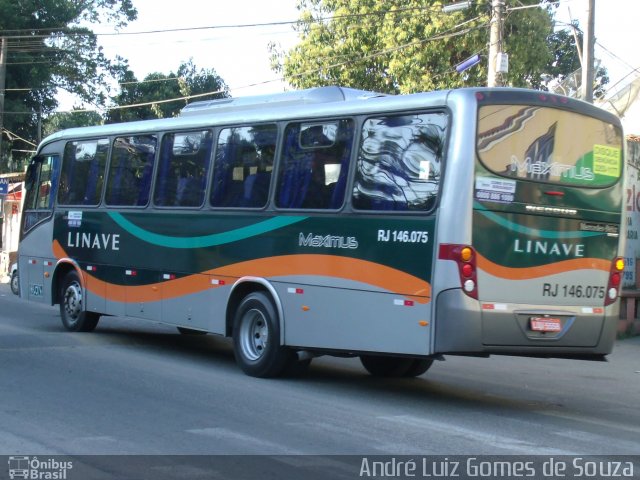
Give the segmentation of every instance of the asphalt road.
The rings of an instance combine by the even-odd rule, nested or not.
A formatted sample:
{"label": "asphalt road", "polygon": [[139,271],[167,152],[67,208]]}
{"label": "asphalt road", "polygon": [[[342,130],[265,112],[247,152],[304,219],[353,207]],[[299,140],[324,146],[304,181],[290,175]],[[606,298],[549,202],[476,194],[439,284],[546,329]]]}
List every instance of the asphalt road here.
{"label": "asphalt road", "polygon": [[12,295],[7,285],[0,285],[0,455],[154,454],[382,455],[534,455],[607,455],[640,453],[640,338],[619,341],[608,362],[493,357],[488,359],[448,357],[417,379],[380,380],[367,375],[357,359],[318,358],[304,377],[266,380],[246,377],[234,363],[229,340],[213,336],[183,336],[168,327],[149,322],[104,318],[92,334],[64,332],[56,308],[29,303]]}

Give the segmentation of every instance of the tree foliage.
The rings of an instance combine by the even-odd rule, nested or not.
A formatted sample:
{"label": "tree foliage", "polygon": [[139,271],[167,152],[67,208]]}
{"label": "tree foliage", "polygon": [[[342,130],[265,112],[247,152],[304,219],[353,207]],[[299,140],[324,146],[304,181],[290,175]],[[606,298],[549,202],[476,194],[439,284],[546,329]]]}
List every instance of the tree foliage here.
{"label": "tree foliage", "polygon": [[[104,22],[120,27],[135,19],[138,13],[130,0],[0,0],[0,34],[7,43],[6,80],[6,92],[3,116],[4,128],[24,138],[35,139],[40,118],[54,111],[57,106],[56,93],[59,88],[77,95],[84,101],[97,105],[103,105],[107,98],[104,92],[105,81],[113,72],[113,66],[98,46],[96,35],[87,27],[93,23]],[[1,154],[13,148],[5,135]]]}
{"label": "tree foliage", "polygon": [[[177,115],[181,109],[192,100],[180,98],[212,92],[218,92],[206,97],[207,99],[224,98],[229,96],[228,87],[222,78],[212,69],[197,69],[192,60],[181,64],[176,72],[165,74],[157,72],[147,75],[142,82],[138,81],[132,71],[128,69],[126,62],[122,63],[119,78],[121,92],[112,99],[118,107],[143,104],[151,104],[132,108],[115,108],[108,111],[107,118],[107,123],[170,117]],[[166,99],[181,99],[166,103]]]}
{"label": "tree foliage", "polygon": [[51,115],[43,122],[43,127],[42,136],[43,138],[56,132],[64,129],[96,125],[100,125],[104,123],[104,119],[98,112],[90,111],[72,111],[70,112],[58,112]]}
{"label": "tree foliage", "polygon": [[[445,88],[485,85],[487,77],[487,58],[491,10],[489,1],[475,2],[466,10],[449,13],[442,12],[443,1],[435,0],[297,0],[300,17],[296,26],[300,39],[299,44],[286,53],[275,45],[271,45],[272,65],[293,87],[302,88],[334,84],[389,93],[408,93]],[[504,51],[509,54],[509,72],[505,80],[511,86],[544,89],[548,74],[558,75],[566,74],[555,50],[552,7],[511,10],[504,21]],[[459,74],[454,67],[475,54],[482,55],[483,62]],[[518,6],[539,4],[540,0],[519,0]]]}
{"label": "tree foliage", "polygon": [[[581,69],[580,54],[575,45],[583,45],[583,35],[576,20],[565,29],[554,31],[549,38],[550,48],[553,54],[553,60],[546,72],[555,90],[565,95],[575,96],[581,82]],[[602,66],[597,64],[594,76],[594,98],[603,98],[606,92],[605,87],[609,82],[608,71]]]}

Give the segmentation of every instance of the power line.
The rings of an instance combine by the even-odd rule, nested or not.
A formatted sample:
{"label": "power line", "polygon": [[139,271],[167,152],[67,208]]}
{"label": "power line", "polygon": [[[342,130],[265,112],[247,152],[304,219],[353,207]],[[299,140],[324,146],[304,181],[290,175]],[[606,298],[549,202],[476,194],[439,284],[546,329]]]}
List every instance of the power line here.
{"label": "power line", "polygon": [[37,148],[37,144],[25,139],[3,127],[2,132],[6,134],[10,141],[12,141],[15,139],[19,140],[30,145]]}
{"label": "power line", "polygon": [[[475,17],[452,27],[436,36],[427,39],[419,40],[410,43],[399,47],[394,47],[378,52],[373,53],[360,59],[345,55],[340,55],[329,57],[334,59],[345,58],[346,60],[339,63],[335,63],[326,68],[334,68],[345,65],[352,62],[356,62],[372,58],[416,45],[432,40],[438,40],[447,38],[448,33],[467,24],[477,20],[481,17]],[[178,81],[181,77],[169,77],[161,79],[155,79],[125,82],[120,82],[119,86],[150,83],[172,81]],[[49,63],[46,61],[30,61],[32,62],[14,63],[9,64],[39,64]],[[283,80],[283,78],[277,78],[263,83],[270,83]],[[40,90],[40,88],[34,89],[15,89],[15,91],[21,91]],[[319,68],[308,72],[304,74],[307,75],[314,73],[322,69]],[[396,11],[416,10],[416,8],[410,9],[401,9]],[[207,72],[196,76],[205,76],[209,75]],[[337,18],[344,18],[349,16],[345,15]],[[453,35],[455,36],[466,33],[466,31],[459,34]],[[366,14],[360,14],[357,16],[363,16]],[[383,14],[375,14],[375,16],[379,16]],[[59,61],[57,58],[51,61]],[[177,100],[185,99],[181,97]],[[261,85],[259,83],[254,85]],[[234,88],[236,91],[238,88]]]}
{"label": "power line", "polygon": [[[619,85],[625,81],[631,76],[637,73],[640,73],[640,67],[635,67],[609,49],[599,41],[596,38],[595,44],[611,57],[625,65],[630,71],[613,84],[607,85],[607,89],[604,95],[606,96]],[[584,36],[584,32],[579,25],[555,20],[555,25],[561,25],[572,28]],[[571,0],[564,0],[570,2]]]}
{"label": "power line", "polygon": [[[347,64],[366,60],[431,41],[461,35],[478,28],[485,28],[485,26],[480,26],[450,35],[443,33],[427,39],[414,41],[407,44],[373,53],[356,59],[352,58],[323,67],[300,73],[295,76],[303,76],[312,74],[324,69],[330,69],[342,66]],[[270,22],[259,24],[246,24],[200,27],[185,29],[172,29],[143,32],[133,32],[133,34],[139,34],[170,32],[210,28],[238,28],[273,25],[296,24],[300,21],[291,22],[286,21],[282,22]],[[408,8],[361,14],[344,15],[311,20],[311,23],[317,23],[328,20],[370,16],[383,16],[392,13],[399,13],[417,10],[427,10],[431,8],[415,8]],[[159,101],[108,108],[109,111],[121,108],[132,108],[161,103],[165,103],[191,99],[196,97],[186,96]],[[121,85],[139,84],[149,82],[176,81],[181,77],[169,77],[164,79],[155,79],[132,82],[122,82]],[[232,88],[236,90],[257,85],[265,84],[283,80],[283,78],[278,78],[241,87]],[[520,10],[524,8],[539,8],[542,4],[533,5],[509,8],[509,10]],[[450,31],[472,21],[477,20],[480,16],[451,28]],[[85,110],[73,110],[69,113],[96,111],[92,109]],[[198,96],[213,95],[221,91],[203,93]],[[438,76],[448,74],[444,72]],[[19,89],[23,91],[32,89]],[[454,72],[453,68],[449,73]],[[333,57],[339,58],[344,56]]]}
{"label": "power line", "polygon": [[[459,28],[479,19],[481,17],[476,17],[459,24],[451,28],[444,32],[425,39],[415,41],[399,46],[386,49],[355,59],[350,59],[327,66],[313,69],[292,76],[297,77],[306,76],[322,70],[328,70],[356,62],[367,60],[398,51],[403,49],[433,41],[456,37],[470,32],[476,29],[486,28],[486,25],[482,25],[465,29],[460,31],[451,33],[454,29]],[[205,93],[194,96],[187,96],[170,99],[159,102],[146,102],[140,104],[112,107],[108,110],[113,110],[143,106],[147,106],[159,103],[166,103],[174,101],[185,100],[221,93],[222,89],[217,91]],[[254,86],[284,80],[284,76],[276,79],[251,85],[249,86]]]}
{"label": "power line", "polygon": [[[295,25],[303,23],[299,20],[291,21],[281,21],[257,23],[222,25],[217,25],[197,27],[173,28],[134,32],[124,32],[102,33],[68,31],[66,28],[58,29],[54,28],[38,30],[40,31],[65,32],[67,37],[80,36],[97,36],[107,37],[111,36],[120,37],[130,35],[142,35],[207,30],[211,29],[250,28],[270,26]],[[9,52],[36,53],[42,53],[53,54],[70,52],[69,48],[63,48],[45,44],[44,40],[51,39],[50,35],[34,34],[32,30],[4,30],[0,35],[8,33],[30,33],[26,35],[6,35],[7,39],[12,41],[9,45]],[[331,21],[369,17],[382,17],[393,14],[409,14],[416,11],[424,11],[441,12],[441,6],[427,6],[423,7],[408,7],[382,11],[355,14],[337,15],[326,17],[315,18],[305,22],[319,24]],[[42,64],[58,62],[57,59],[31,61],[33,60],[7,62],[8,65]],[[65,40],[61,38],[53,40]]]}
{"label": "power line", "polygon": [[[324,69],[331,69],[356,62],[363,61],[381,56],[414,46],[420,45],[428,42],[457,37],[478,29],[487,28],[486,24],[476,26],[457,31],[456,30],[481,18],[475,17],[452,27],[444,32],[432,36],[428,38],[407,43],[399,46],[386,49],[355,59],[350,59],[324,67],[302,72],[293,77],[300,77],[309,75]],[[226,89],[198,94],[179,97],[157,101],[146,102],[135,104],[107,107],[107,111],[128,109],[154,105],[155,104],[164,104],[179,101],[184,101],[224,93]],[[284,76],[274,79],[255,83],[239,87],[233,87],[234,90],[252,87],[284,80]],[[77,109],[69,111],[56,113],[79,113],[94,112],[102,109],[97,108],[95,109]],[[448,72],[443,72],[437,76],[443,76],[456,70],[452,69]]]}
{"label": "power line", "polygon": [[[40,29],[36,29],[36,31],[53,33],[60,32],[64,33],[68,36],[117,36],[140,35],[164,33],[173,33],[189,31],[209,30],[216,29],[235,29],[290,25],[296,25],[302,22],[299,19],[295,20],[290,20],[270,22],[260,22],[240,24],[214,25],[195,27],[190,27],[163,29],[132,32],[107,32],[103,33],[87,32],[75,32],[67,27],[53,27]],[[442,6],[432,5],[432,6],[399,8],[377,12],[372,12],[352,14],[338,15],[313,19],[313,23],[322,23],[327,21],[347,19],[353,19],[376,16],[385,16],[391,14],[417,11],[441,11]],[[15,30],[6,30],[0,31],[0,35],[6,36],[9,38],[24,38],[29,39],[46,38],[50,38],[50,34],[34,34],[34,29],[17,29]]]}

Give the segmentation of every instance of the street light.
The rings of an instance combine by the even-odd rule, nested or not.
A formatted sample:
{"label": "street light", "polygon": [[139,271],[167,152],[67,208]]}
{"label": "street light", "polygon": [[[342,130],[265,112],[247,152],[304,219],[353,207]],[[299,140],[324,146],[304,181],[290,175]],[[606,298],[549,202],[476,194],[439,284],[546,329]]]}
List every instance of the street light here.
{"label": "street light", "polygon": [[[442,7],[442,12],[449,13],[464,10],[471,6],[471,0],[465,0],[457,3],[446,5]],[[455,68],[458,73],[462,73],[464,71],[480,62],[480,56],[477,54],[468,58],[462,62],[455,66]]]}
{"label": "street light", "polygon": [[464,1],[448,5],[442,7],[442,11],[446,13],[449,13],[462,10],[469,8],[471,4],[471,0],[467,0],[465,1]]}
{"label": "street light", "polygon": [[458,73],[461,73],[469,68],[470,68],[480,62],[481,58],[480,59],[480,55],[476,54],[468,58],[456,66],[455,68]]}

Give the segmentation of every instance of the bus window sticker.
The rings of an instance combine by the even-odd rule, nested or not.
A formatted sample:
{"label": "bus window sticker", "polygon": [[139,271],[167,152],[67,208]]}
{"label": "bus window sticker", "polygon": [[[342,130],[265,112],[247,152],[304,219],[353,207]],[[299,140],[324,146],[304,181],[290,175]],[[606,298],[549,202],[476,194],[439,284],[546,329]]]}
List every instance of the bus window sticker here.
{"label": "bus window sticker", "polygon": [[515,180],[500,179],[491,177],[477,176],[475,184],[475,198],[480,201],[486,201],[502,203],[512,203],[515,198],[517,183]]}
{"label": "bus window sticker", "polygon": [[71,227],[80,227],[82,223],[82,211],[73,211],[69,210],[67,216],[68,222],[68,226]]}
{"label": "bus window sticker", "polygon": [[620,159],[621,149],[617,147],[613,147],[605,145],[594,144],[593,153],[593,166],[595,175],[600,175],[617,178],[620,176]]}

